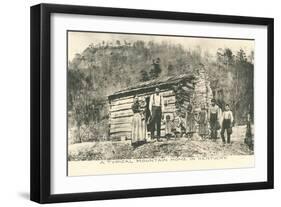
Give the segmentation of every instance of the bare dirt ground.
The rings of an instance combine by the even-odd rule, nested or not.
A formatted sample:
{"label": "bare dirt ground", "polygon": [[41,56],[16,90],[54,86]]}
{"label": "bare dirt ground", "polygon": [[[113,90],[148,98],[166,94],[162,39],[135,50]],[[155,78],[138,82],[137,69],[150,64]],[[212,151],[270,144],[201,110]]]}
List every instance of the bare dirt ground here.
{"label": "bare dirt ground", "polygon": [[250,155],[254,153],[244,142],[245,132],[245,126],[240,126],[238,127],[233,127],[233,133],[230,145],[224,145],[220,138],[216,141],[208,140],[202,140],[199,136],[195,134],[192,140],[185,138],[180,138],[168,140],[164,139],[160,142],[152,142],[146,143],[135,148],[132,147],[130,141],[102,142],[87,142],[69,145],[68,152],[68,161],[97,160],[104,160],[127,159],[161,158],[170,157],[199,157],[218,156],[241,155]]}

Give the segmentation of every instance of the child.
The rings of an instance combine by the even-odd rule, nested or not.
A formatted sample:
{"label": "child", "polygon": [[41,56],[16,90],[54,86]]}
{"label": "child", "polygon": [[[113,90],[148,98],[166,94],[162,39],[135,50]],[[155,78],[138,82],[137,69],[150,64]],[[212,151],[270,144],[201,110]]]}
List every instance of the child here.
{"label": "child", "polygon": [[177,111],[175,115],[174,122],[174,126],[173,130],[176,137],[177,138],[182,136],[185,131],[185,124],[184,119],[181,115],[179,111]]}
{"label": "child", "polygon": [[171,138],[172,136],[173,123],[170,117],[170,115],[168,115],[166,116],[165,125],[165,135],[167,139]]}
{"label": "child", "polygon": [[232,111],[231,112],[228,104],[225,105],[225,110],[222,115],[222,124],[221,135],[223,143],[225,143],[225,138],[224,134],[226,130],[227,134],[227,143],[230,144],[230,140],[232,132],[232,129],[233,119],[234,121]]}

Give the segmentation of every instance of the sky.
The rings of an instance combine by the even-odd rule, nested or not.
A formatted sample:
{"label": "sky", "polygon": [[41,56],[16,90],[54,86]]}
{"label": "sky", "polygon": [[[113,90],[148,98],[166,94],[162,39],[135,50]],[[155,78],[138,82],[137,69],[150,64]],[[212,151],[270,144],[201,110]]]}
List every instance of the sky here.
{"label": "sky", "polygon": [[74,57],[76,53],[80,53],[84,51],[91,43],[95,44],[102,43],[102,41],[115,43],[118,39],[122,44],[125,40],[128,42],[133,42],[138,40],[142,40],[146,43],[152,41],[159,43],[164,41],[173,44],[181,44],[185,49],[190,50],[200,47],[203,53],[204,52],[208,51],[211,55],[215,56],[218,48],[230,48],[234,54],[240,49],[243,49],[248,56],[252,50],[254,52],[254,40],[236,39],[209,38],[203,37],[190,37],[168,36],[155,35],[131,34],[112,33],[90,32],[76,32],[68,31],[68,60],[71,61]]}

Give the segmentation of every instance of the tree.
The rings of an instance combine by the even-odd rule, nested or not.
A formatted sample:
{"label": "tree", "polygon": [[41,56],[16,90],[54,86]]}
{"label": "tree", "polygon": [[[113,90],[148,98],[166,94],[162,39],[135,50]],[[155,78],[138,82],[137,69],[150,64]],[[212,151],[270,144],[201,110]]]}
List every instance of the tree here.
{"label": "tree", "polygon": [[160,66],[160,59],[159,57],[155,60],[153,60],[152,67],[150,73],[150,77],[151,79],[155,79],[159,77],[160,73],[162,72],[162,70]]}
{"label": "tree", "polygon": [[168,66],[167,71],[168,69],[167,73],[169,77],[170,76],[174,74],[174,66],[170,63]]}
{"label": "tree", "polygon": [[250,55],[248,57],[250,63],[254,64],[254,52],[253,49],[250,53]]}
{"label": "tree", "polygon": [[140,74],[141,72],[141,76],[140,81],[142,81],[142,82],[150,80],[149,76],[146,70],[142,69],[144,70],[141,70]]}
{"label": "tree", "polygon": [[234,62],[234,56],[231,49],[227,48],[224,50],[224,55],[223,53],[224,58],[224,62],[227,66],[228,68],[228,66],[233,64]]}
{"label": "tree", "polygon": [[236,59],[237,61],[241,63],[246,62],[247,62],[247,59],[246,54],[243,49],[241,49],[237,52]]}
{"label": "tree", "polygon": [[120,40],[116,40],[116,45],[118,46],[122,45],[121,44]]}

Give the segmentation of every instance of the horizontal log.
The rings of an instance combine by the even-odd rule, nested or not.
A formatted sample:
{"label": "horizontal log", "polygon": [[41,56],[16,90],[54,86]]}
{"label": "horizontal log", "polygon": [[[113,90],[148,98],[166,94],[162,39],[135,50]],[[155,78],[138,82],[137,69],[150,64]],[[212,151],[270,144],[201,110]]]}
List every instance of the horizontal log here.
{"label": "horizontal log", "polygon": [[[109,124],[114,125],[124,124],[128,123],[127,124],[132,122],[132,117],[134,116],[128,116],[130,117],[126,116],[128,117],[124,117],[118,118],[120,117],[115,117],[111,119],[110,118]],[[177,110],[166,110],[162,112],[164,116],[168,115],[172,116],[171,118],[173,117],[176,111]]]}
{"label": "horizontal log", "polygon": [[119,111],[110,113],[110,117],[115,118],[113,117],[128,116],[133,116],[133,112],[130,108],[129,110]]}
{"label": "horizontal log", "polygon": [[[122,123],[118,124],[114,124],[110,125],[110,132],[113,132],[117,130],[122,131],[131,131],[132,129],[132,123]],[[162,119],[161,128],[161,129],[165,129],[165,124]]]}
{"label": "horizontal log", "polygon": [[[131,139],[132,133],[131,135],[131,130],[130,132],[126,132],[118,131],[119,132],[110,133],[110,136],[113,137],[127,137],[127,139]],[[160,134],[161,137],[165,137],[166,134],[164,129],[161,129]],[[156,136],[156,131],[155,134]]]}
{"label": "horizontal log", "polygon": [[[131,134],[127,133],[123,134],[125,133],[119,133],[121,134],[117,133],[119,134],[113,134],[110,136],[117,137],[123,137],[123,136],[127,138],[127,140],[131,140]],[[160,137],[165,137],[166,134],[164,130],[163,129],[160,133]],[[155,134],[156,136],[156,133]]]}
{"label": "horizontal log", "polygon": [[170,100],[169,102],[165,103],[164,102],[164,106],[175,105],[176,101],[177,100]]}
{"label": "horizontal log", "polygon": [[164,116],[172,114],[174,115],[176,111],[177,110],[171,110],[167,111],[163,111],[162,113]]}
{"label": "horizontal log", "polygon": [[111,106],[116,106],[124,104],[132,104],[133,102],[133,98],[125,98],[127,99],[119,100],[115,100],[111,102],[110,106],[113,107]]}
{"label": "horizontal log", "polygon": [[[114,108],[110,109],[110,111],[108,112],[112,113],[121,111],[132,110],[132,104],[128,105],[115,106]],[[142,107],[141,110],[144,110],[146,106],[144,107]]]}
{"label": "horizontal log", "polygon": [[[119,132],[114,132],[110,133],[110,136],[119,137],[124,136],[128,138],[129,139],[130,139],[132,134],[130,130],[129,132],[126,131],[117,131]],[[161,129],[160,134],[161,137],[164,137],[166,134],[165,129]],[[156,131],[154,133],[156,136]]]}
{"label": "horizontal log", "polygon": [[166,101],[170,102],[176,100],[176,96],[174,95],[175,96],[163,97],[164,103]]}
{"label": "horizontal log", "polygon": [[110,131],[111,129],[126,128],[131,128],[132,127],[132,123],[121,123],[119,124],[111,124],[110,127]]}
{"label": "horizontal log", "polygon": [[[119,114],[123,112],[131,112],[132,108],[131,110],[131,106],[130,108],[125,107],[127,108],[120,108],[119,110],[115,109],[117,110],[110,110],[110,113],[115,115],[112,116],[115,116],[117,114],[118,117],[119,115]],[[176,108],[175,103],[171,103],[167,105],[164,105],[164,111],[167,111],[176,110]],[[116,112],[121,112],[119,113]]]}
{"label": "horizontal log", "polygon": [[179,97],[189,97],[193,94],[185,92],[184,92],[182,93],[178,93],[174,96]]}
{"label": "horizontal log", "polygon": [[185,86],[189,87],[190,89],[194,89],[194,87],[193,83],[187,82],[186,82]]}
{"label": "horizontal log", "polygon": [[[133,112],[129,110],[125,110],[127,111],[123,111],[110,113],[110,119],[128,118],[132,118],[133,114]],[[163,113],[174,113],[176,109],[177,108],[169,108],[165,109],[165,107]]]}
{"label": "horizontal log", "polygon": [[113,120],[123,118],[131,118],[134,116],[132,115],[128,115],[124,114],[126,115],[111,116],[110,115],[110,120]]}
{"label": "horizontal log", "polygon": [[[131,96],[127,96],[120,98],[118,98],[111,100],[111,103],[113,103],[117,101],[123,101],[129,99],[133,99],[134,96],[132,94]],[[171,90],[163,92],[160,92],[160,95],[164,96],[162,97],[167,97],[175,95],[175,92]],[[140,94],[136,94],[138,97],[143,98],[149,97],[153,94],[155,93],[153,92],[154,93]]]}
{"label": "horizontal log", "polygon": [[120,136],[121,137],[122,136],[131,137],[131,131],[129,132],[125,132],[119,131],[117,132],[111,132],[110,135],[113,136],[118,136],[116,137]]}
{"label": "horizontal log", "polygon": [[168,91],[161,93],[163,96],[164,97],[168,97],[176,95],[175,94],[173,90],[169,90],[171,91]]}
{"label": "horizontal log", "polygon": [[[133,102],[133,97],[134,97],[132,94],[131,96],[127,96],[111,100],[111,105],[115,105],[131,102]],[[161,92],[160,93],[164,98],[167,97],[173,96],[175,95],[173,91],[171,90],[167,91]],[[155,92],[150,92],[152,93],[139,94],[135,94],[140,98],[145,98],[150,96]]]}
{"label": "horizontal log", "polygon": [[130,118],[120,118],[112,119],[108,122],[111,124],[118,124],[127,123],[131,123],[132,121],[132,117],[128,117]]}
{"label": "horizontal log", "polygon": [[182,87],[182,89],[188,92],[193,92],[194,90],[194,89],[187,86],[183,86],[185,87]]}
{"label": "horizontal log", "polygon": [[[122,133],[124,132],[131,133],[132,129],[132,126],[131,125],[127,126],[119,127],[111,128],[110,131],[111,134],[116,133],[122,132]],[[162,123],[161,126],[161,130],[165,130],[165,124]]]}
{"label": "horizontal log", "polygon": [[[128,132],[132,130],[132,123],[123,123],[125,124],[115,125],[111,125],[110,127],[110,131],[111,133],[119,131],[126,131]],[[161,126],[161,130],[162,128],[164,131],[166,124],[162,122]]]}
{"label": "horizontal log", "polygon": [[110,111],[111,112],[115,112],[124,110],[128,110],[132,108],[133,103],[127,103],[123,104],[119,105],[121,104],[117,105],[115,105],[111,106]]}
{"label": "horizontal log", "polygon": [[[132,115],[131,117],[117,118],[119,117],[110,119],[109,124],[111,125],[115,125],[130,124],[132,123]],[[165,111],[164,110],[163,115],[165,119],[166,115],[170,115],[171,118],[173,118],[175,111],[176,110],[168,110],[170,111]]]}
{"label": "horizontal log", "polygon": [[176,109],[176,105],[174,104],[171,104],[164,106],[164,111],[169,110],[175,110]]}
{"label": "horizontal log", "polygon": [[[112,105],[110,108],[110,112],[116,112],[120,111],[131,110],[133,102],[126,102],[128,103],[124,103],[116,105]],[[174,104],[175,102],[175,97],[173,96],[174,97],[163,98],[164,104],[165,106],[170,104]]]}
{"label": "horizontal log", "polygon": [[[128,113],[124,113],[126,114],[118,114],[114,116],[110,116],[110,121],[109,119],[110,124],[115,124],[128,123],[132,121],[132,119],[133,115],[128,115]],[[176,109],[167,109],[162,112],[164,115],[168,115],[169,114],[174,115],[174,114],[176,111]]]}
{"label": "horizontal log", "polygon": [[[149,94],[154,93],[154,89],[152,92],[151,89],[155,87],[157,87],[156,86],[152,86],[144,85],[137,88],[129,89],[122,91],[117,92],[109,97],[111,99],[113,99],[117,97],[120,97],[125,96],[123,95],[127,93],[132,94]],[[175,82],[167,84],[168,83],[159,83],[157,86],[161,88],[162,84],[163,85],[169,86],[165,89],[160,89],[161,91],[159,92],[165,92],[163,91],[171,90],[171,86],[175,84],[176,82],[175,80]]]}
{"label": "horizontal log", "polygon": [[131,122],[130,122],[126,121],[128,122],[123,122],[111,123],[110,125],[112,128],[125,125],[130,125],[133,123]]}
{"label": "horizontal log", "polygon": [[114,128],[110,129],[110,134],[120,132],[127,132],[128,133],[132,131],[131,127],[127,127],[129,128],[125,127],[123,128]]}
{"label": "horizontal log", "polygon": [[164,106],[165,107],[170,107],[175,106],[175,101],[170,101],[172,102],[165,103]]}

